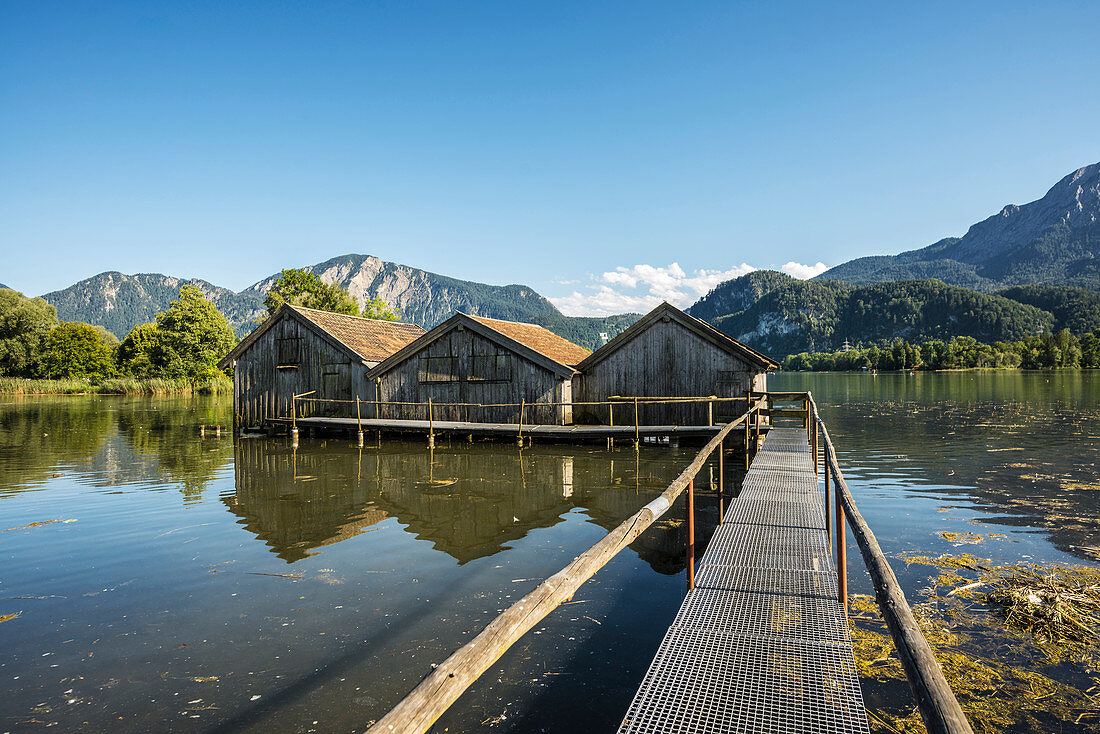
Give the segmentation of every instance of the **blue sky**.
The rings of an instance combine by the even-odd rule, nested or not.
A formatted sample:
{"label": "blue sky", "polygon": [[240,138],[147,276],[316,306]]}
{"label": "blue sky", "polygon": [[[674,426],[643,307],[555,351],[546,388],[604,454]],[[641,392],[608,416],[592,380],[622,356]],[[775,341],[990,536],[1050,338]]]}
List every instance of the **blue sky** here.
{"label": "blue sky", "polygon": [[469,280],[529,284],[574,314],[624,310],[661,296],[689,301],[716,280],[752,268],[838,263],[861,255],[899,252],[957,234],[1008,204],[1036,200],[1064,174],[1100,159],[1100,95],[1095,94],[1100,3],[852,3],[219,3],[1,2],[0,12],[0,281],[36,296],[104,270],[169,273],[240,289],[279,269],[356,251]]}

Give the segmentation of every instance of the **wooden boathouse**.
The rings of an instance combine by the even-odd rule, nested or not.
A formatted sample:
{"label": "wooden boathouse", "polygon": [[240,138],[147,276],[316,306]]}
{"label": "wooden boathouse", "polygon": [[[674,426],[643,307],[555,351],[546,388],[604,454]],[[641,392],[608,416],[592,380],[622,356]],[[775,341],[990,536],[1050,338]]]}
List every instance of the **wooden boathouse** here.
{"label": "wooden boathouse", "polygon": [[391,420],[413,420],[426,418],[425,405],[430,401],[437,406],[432,413],[432,420],[483,423],[519,423],[522,403],[525,407],[523,421],[528,424],[561,425],[572,423],[573,379],[576,373],[575,365],[589,356],[589,351],[538,325],[473,316],[460,312],[395,352],[369,371],[367,378],[374,382],[374,399],[379,400],[379,418]]}
{"label": "wooden boathouse", "polygon": [[[574,393],[577,403],[602,403],[616,396],[647,398],[670,398],[715,396],[721,398],[743,398],[750,392],[766,391],[766,374],[779,366],[776,362],[665,301],[578,364],[579,373]],[[650,403],[640,405],[638,420],[642,425],[707,425],[733,417],[735,409],[730,402],[717,402],[712,406],[702,401]],[[611,406],[586,406],[576,405],[576,422],[615,424]],[[621,408],[617,423],[634,420]],[[721,411],[721,415],[710,415],[711,410]]]}
{"label": "wooden boathouse", "polygon": [[[274,314],[247,336],[217,364],[220,369],[234,367],[234,407],[236,424],[241,427],[257,427],[268,421],[288,416],[291,412],[292,395],[313,392],[334,400],[374,399],[373,384],[366,378],[369,370],[426,332],[418,325],[364,318],[284,304]],[[326,407],[320,402],[313,412],[323,411]]]}

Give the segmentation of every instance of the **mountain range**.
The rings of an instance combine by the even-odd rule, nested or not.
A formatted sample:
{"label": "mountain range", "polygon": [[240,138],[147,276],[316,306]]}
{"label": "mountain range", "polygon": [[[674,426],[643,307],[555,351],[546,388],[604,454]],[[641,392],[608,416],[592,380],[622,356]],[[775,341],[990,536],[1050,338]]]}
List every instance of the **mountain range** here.
{"label": "mountain range", "polygon": [[936,278],[950,284],[990,292],[1010,286],[1049,283],[1100,289],[1100,162],[1071,172],[1053,186],[1041,199],[1022,205],[1007,204],[999,213],[973,225],[962,237],[948,237],[926,247],[898,254],[858,258],[834,267],[818,276],[817,280],[836,280],[858,285],[910,279]]}
{"label": "mountain range", "polygon": [[[377,297],[399,310],[402,320],[432,328],[459,310],[473,315],[541,324],[592,350],[603,343],[602,333],[611,338],[637,319],[637,313],[598,318],[566,316],[541,295],[525,285],[498,286],[457,279],[364,255],[348,254],[303,268],[347,289],[361,303]],[[182,285],[194,285],[224,313],[239,336],[249,331],[266,315],[263,298],[279,276],[274,273],[238,293],[199,279],[182,279],[160,274],[127,274],[106,271],[61,290],[45,294],[43,298],[57,308],[59,319],[101,325],[122,339],[134,326],[150,322],[175,299]]]}
{"label": "mountain range", "polygon": [[[752,346],[779,357],[797,351],[838,349],[845,341],[855,342],[972,336],[983,341],[1012,340],[1043,331],[1068,328],[1078,334],[1100,328],[1100,162],[1069,173],[1036,202],[1005,206],[999,213],[974,225],[961,237],[948,237],[924,248],[898,254],[859,258],[839,265],[807,282],[773,271],[759,271],[719,284],[688,311]],[[305,268],[328,282],[336,282],[362,302],[378,297],[399,310],[402,319],[431,328],[459,310],[475,315],[538,323],[592,350],[637,320],[637,313],[605,317],[569,317],[527,285],[499,286],[457,279],[366,255],[348,253]],[[274,273],[238,293],[202,280],[160,275],[105,272],[42,297],[57,308],[60,319],[100,324],[120,337],[165,309],[185,283],[199,288],[227,317],[239,335],[249,332],[266,313],[262,300],[279,275]]]}

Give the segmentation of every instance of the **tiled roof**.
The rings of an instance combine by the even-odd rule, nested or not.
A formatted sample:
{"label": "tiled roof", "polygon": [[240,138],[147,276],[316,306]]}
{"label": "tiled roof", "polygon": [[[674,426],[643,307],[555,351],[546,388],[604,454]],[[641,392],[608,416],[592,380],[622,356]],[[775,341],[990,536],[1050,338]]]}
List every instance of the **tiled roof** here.
{"label": "tiled roof", "polygon": [[414,324],[378,320],[347,315],[295,306],[291,306],[297,313],[311,321],[359,354],[366,362],[380,362],[425,333],[424,329]]}
{"label": "tiled roof", "polygon": [[538,325],[473,316],[470,318],[551,359],[571,367],[577,364],[589,355],[589,351]]}

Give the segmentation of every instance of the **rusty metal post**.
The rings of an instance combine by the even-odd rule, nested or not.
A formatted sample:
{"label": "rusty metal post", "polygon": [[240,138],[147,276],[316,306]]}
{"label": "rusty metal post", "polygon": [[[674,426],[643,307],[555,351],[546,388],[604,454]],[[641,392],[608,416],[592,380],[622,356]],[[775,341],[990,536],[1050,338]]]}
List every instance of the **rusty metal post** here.
{"label": "rusty metal post", "polygon": [[719,516],[719,524],[723,524],[724,514],[724,478],[725,474],[724,463],[724,439],[719,443],[718,450],[718,472]]}
{"label": "rusty metal post", "polygon": [[754,447],[758,452],[760,445],[760,437],[761,415],[762,410],[759,402],[757,402],[753,420],[754,424]]}
{"label": "rusty metal post", "polygon": [[830,492],[830,466],[826,450],[826,454],[824,464],[824,491],[825,523],[828,541],[831,545],[832,538],[831,511],[830,501],[831,503]]}
{"label": "rusty metal post", "polygon": [[748,470],[750,466],[750,456],[749,452],[750,440],[750,434],[752,425],[747,415],[744,422],[744,441],[745,465],[745,469]]}
{"label": "rusty metal post", "polygon": [[835,482],[836,490],[835,502],[836,520],[836,544],[838,587],[838,599],[844,610],[846,617],[848,612],[847,593],[846,533],[843,506],[841,501],[839,484]]}
{"label": "rusty metal post", "polygon": [[811,449],[815,474],[816,479],[819,469],[818,446],[818,425],[816,421],[813,421],[811,416],[810,420],[812,424],[811,437]]}
{"label": "rusty metal post", "polygon": [[694,503],[694,478],[688,482],[686,503],[687,507],[687,530],[686,553],[687,587],[689,591],[693,590],[695,586],[694,551],[695,536]]}

